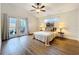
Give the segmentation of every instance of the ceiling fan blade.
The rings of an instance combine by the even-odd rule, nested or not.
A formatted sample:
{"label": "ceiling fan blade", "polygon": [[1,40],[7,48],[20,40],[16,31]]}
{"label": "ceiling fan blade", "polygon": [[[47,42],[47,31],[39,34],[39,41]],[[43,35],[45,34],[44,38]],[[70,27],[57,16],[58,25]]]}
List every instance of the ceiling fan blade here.
{"label": "ceiling fan blade", "polygon": [[47,10],[39,10],[45,12]]}
{"label": "ceiling fan blade", "polygon": [[44,5],[39,8],[44,8],[45,6]]}
{"label": "ceiling fan blade", "polygon": [[33,8],[37,8],[36,7],[32,5]]}
{"label": "ceiling fan blade", "polygon": [[34,10],[29,10],[32,11],[36,11]]}

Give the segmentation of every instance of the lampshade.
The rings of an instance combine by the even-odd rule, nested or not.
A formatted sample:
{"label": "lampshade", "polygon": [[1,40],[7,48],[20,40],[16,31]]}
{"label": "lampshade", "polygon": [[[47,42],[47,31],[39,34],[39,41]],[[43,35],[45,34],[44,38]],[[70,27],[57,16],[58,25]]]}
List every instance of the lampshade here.
{"label": "lampshade", "polygon": [[46,27],[44,23],[42,23],[41,22],[40,27]]}
{"label": "lampshade", "polygon": [[43,30],[45,30],[46,25],[43,23],[40,24],[40,29]]}
{"label": "lampshade", "polygon": [[65,26],[64,22],[59,22],[58,25],[58,32],[64,32],[65,28]]}
{"label": "lampshade", "polygon": [[64,22],[61,22],[58,24],[59,28],[64,28],[65,26]]}

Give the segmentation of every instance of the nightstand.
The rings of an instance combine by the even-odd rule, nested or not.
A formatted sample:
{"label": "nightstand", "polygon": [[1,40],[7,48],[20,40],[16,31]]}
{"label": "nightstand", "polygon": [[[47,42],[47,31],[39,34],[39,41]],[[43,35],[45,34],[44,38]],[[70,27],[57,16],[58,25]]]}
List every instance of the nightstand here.
{"label": "nightstand", "polygon": [[58,32],[58,36],[61,38],[64,38],[64,32]]}

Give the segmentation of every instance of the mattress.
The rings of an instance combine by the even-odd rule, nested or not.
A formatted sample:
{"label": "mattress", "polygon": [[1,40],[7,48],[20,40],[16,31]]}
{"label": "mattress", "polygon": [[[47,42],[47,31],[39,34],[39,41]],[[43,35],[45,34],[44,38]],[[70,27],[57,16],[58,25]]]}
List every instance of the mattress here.
{"label": "mattress", "polygon": [[34,36],[36,40],[37,39],[43,42],[45,42],[45,45],[49,45],[49,42],[53,40],[53,38],[57,37],[56,36],[56,32],[50,32],[44,31],[40,31],[38,32],[34,32]]}

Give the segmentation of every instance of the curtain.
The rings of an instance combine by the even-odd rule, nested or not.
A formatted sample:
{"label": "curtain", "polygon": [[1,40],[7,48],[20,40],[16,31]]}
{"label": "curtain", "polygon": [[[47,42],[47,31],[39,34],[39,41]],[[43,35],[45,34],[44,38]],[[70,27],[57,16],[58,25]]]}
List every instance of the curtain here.
{"label": "curtain", "polygon": [[0,54],[1,52],[1,16],[0,18]]}
{"label": "curtain", "polygon": [[8,39],[8,20],[7,22],[8,18],[7,14],[2,14],[2,18],[1,16],[2,19],[1,24],[2,22],[1,26],[2,24],[2,30],[1,28],[2,32],[1,30],[2,34],[2,40],[4,40]]}

